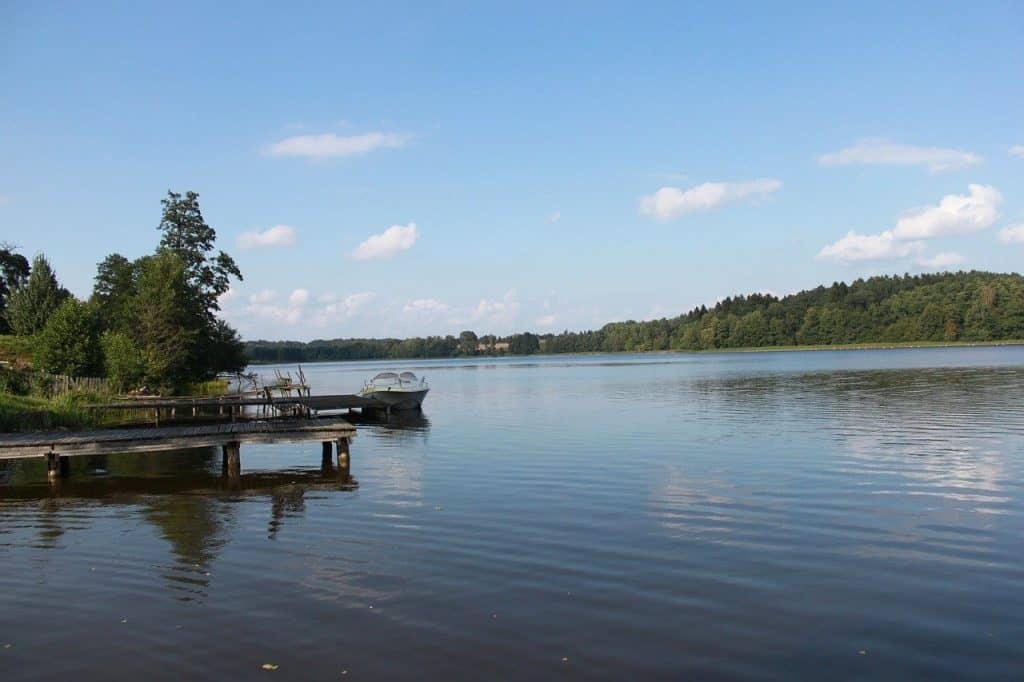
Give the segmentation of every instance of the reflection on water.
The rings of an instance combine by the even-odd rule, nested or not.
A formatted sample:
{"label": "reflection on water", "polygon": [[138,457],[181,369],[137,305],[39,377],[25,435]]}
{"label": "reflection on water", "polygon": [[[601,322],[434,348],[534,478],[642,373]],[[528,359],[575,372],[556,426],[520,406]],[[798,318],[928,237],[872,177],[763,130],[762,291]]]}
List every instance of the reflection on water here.
{"label": "reflection on water", "polygon": [[[70,478],[50,484],[40,462],[0,463],[0,644],[4,680],[64,676],[88,679],[121,676],[248,679],[270,661],[288,678],[336,678],[343,669],[375,680],[431,677],[730,678],[854,677],[1011,679],[1021,677],[1020,637],[1024,634],[1024,348],[846,353],[783,353],[736,356],[672,356],[397,363],[431,378],[433,389],[423,412],[360,420],[349,479],[321,457],[319,444],[243,446],[241,476],[224,476],[217,450],[74,459]],[[316,393],[351,392],[382,365],[359,363],[305,366]]]}

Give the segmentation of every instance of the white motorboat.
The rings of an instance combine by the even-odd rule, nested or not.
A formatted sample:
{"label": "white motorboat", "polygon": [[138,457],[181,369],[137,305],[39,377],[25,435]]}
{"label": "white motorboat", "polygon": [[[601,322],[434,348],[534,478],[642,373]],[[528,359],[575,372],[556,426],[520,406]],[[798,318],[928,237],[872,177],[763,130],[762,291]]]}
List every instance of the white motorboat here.
{"label": "white motorboat", "polygon": [[429,388],[425,378],[417,378],[414,373],[406,371],[399,374],[394,372],[381,372],[366,382],[360,393],[362,397],[371,399],[380,402],[384,408],[397,410],[420,409]]}

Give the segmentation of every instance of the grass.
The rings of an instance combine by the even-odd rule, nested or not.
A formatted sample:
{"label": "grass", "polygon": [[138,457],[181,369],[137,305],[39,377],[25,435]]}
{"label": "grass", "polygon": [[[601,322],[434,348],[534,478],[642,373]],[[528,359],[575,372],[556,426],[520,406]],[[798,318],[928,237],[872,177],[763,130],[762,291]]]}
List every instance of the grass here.
{"label": "grass", "polygon": [[5,393],[0,393],[0,430],[5,432],[29,430],[63,428],[85,428],[96,424],[96,415],[85,409],[84,405],[95,400],[96,396],[88,394],[70,393],[55,399]]}
{"label": "grass", "polygon": [[230,381],[226,379],[214,379],[206,381],[198,382],[185,385],[181,390],[177,392],[177,395],[188,397],[217,397],[228,393],[230,386]]}

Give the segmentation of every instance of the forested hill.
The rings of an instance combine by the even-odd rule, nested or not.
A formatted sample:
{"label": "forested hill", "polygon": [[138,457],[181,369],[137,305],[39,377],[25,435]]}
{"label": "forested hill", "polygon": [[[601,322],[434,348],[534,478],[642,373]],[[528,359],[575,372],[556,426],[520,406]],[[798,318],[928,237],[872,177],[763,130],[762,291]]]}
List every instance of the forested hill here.
{"label": "forested hill", "polygon": [[818,287],[780,298],[765,293],[726,298],[710,308],[702,306],[676,318],[640,322],[611,323],[598,330],[551,335],[517,334],[506,338],[478,337],[471,331],[458,336],[405,339],[342,339],[307,343],[254,341],[247,344],[248,358],[257,362],[440,357],[483,354],[509,354],[674,350],[927,341],[934,342],[1024,340],[1024,277],[1018,274],[999,274],[973,271],[969,272],[876,277]]}

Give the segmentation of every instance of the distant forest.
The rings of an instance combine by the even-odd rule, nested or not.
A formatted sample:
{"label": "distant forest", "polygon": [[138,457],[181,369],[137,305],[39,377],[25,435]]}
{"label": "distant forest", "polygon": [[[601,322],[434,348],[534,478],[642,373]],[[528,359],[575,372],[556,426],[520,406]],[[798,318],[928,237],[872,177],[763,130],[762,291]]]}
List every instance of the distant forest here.
{"label": "distant forest", "polygon": [[470,330],[455,336],[401,339],[350,339],[318,340],[307,343],[256,341],[246,343],[246,355],[252,362],[310,362],[314,361],[448,357],[483,355],[677,350],[688,351],[717,349],[896,342],[976,342],[1024,339],[1024,278],[1019,274],[1002,274],[975,271],[969,272],[872,277],[847,284],[839,282],[779,298],[766,293],[726,298],[710,308],[702,306],[678,317],[641,322],[631,321],[607,324],[599,330],[540,335],[525,333],[507,337],[479,336]]}

